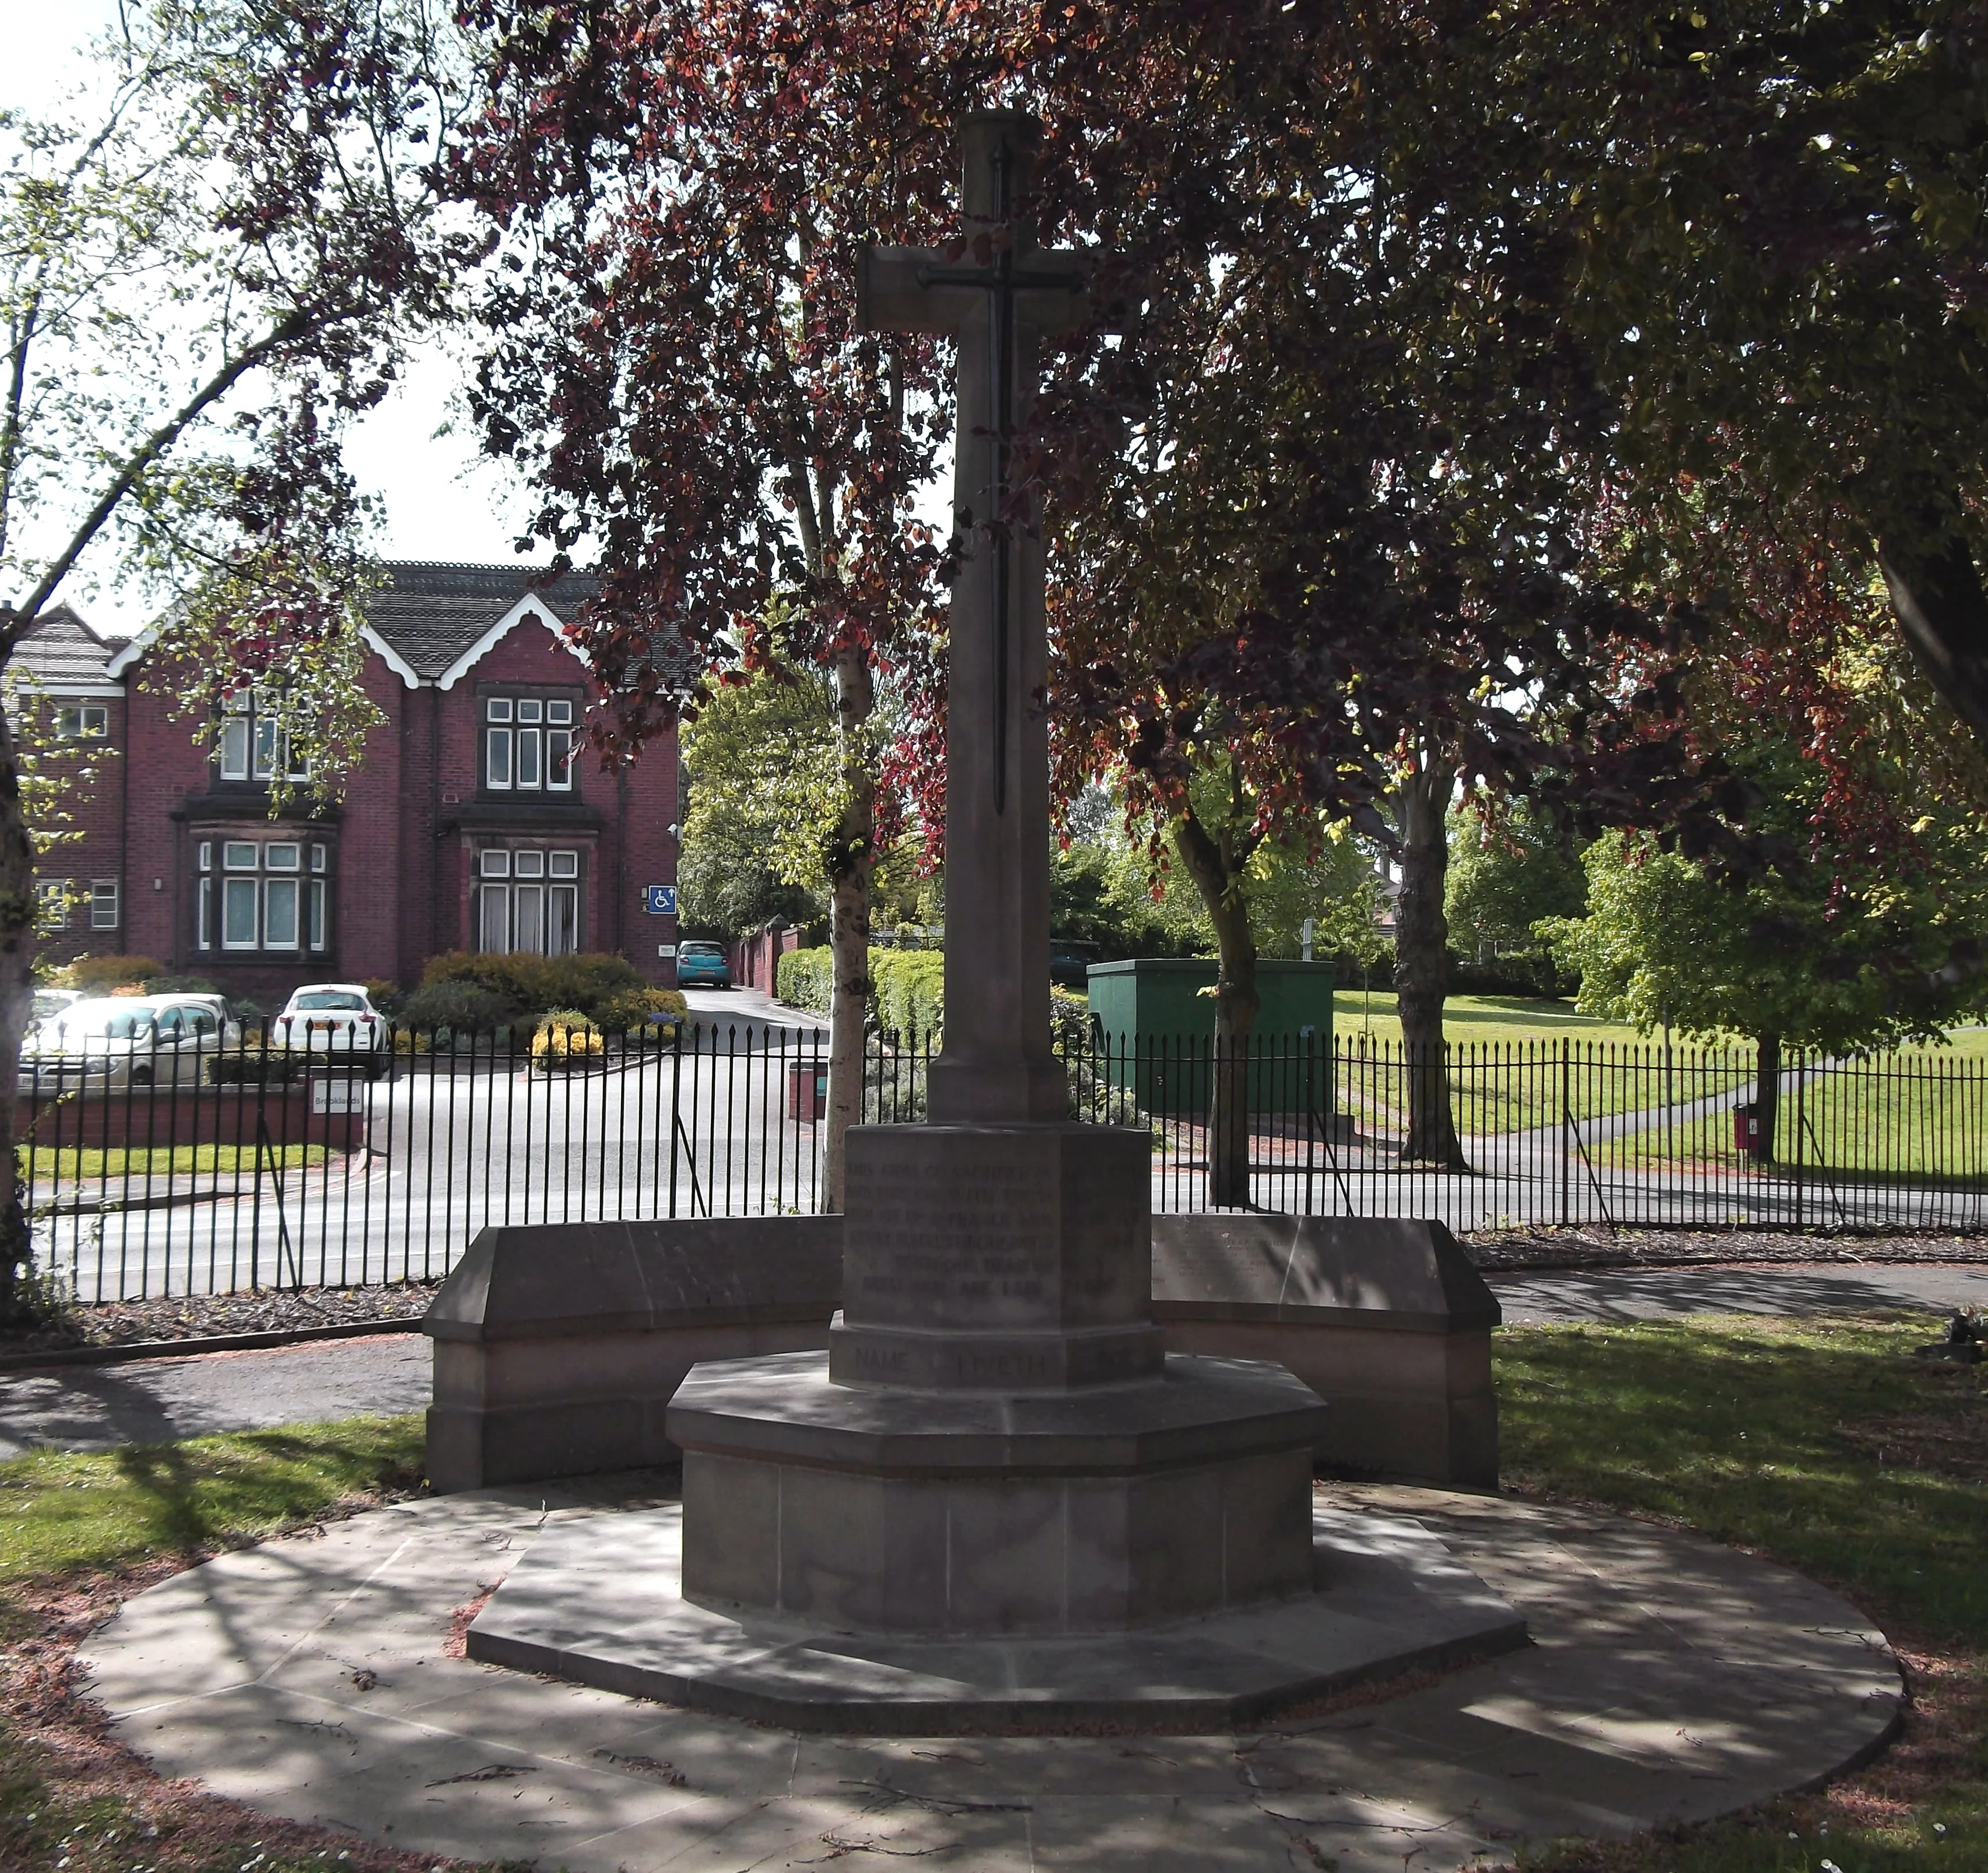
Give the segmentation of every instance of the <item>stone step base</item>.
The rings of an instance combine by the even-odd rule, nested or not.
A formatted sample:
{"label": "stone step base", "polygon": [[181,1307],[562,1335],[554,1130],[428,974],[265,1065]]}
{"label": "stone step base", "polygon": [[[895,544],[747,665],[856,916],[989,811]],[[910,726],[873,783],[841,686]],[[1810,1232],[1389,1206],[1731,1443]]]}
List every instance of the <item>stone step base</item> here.
{"label": "stone step base", "polygon": [[1121,1635],[1019,1640],[916,1639],[827,1630],[764,1618],[732,1618],[681,1597],[681,1509],[670,1506],[548,1527],[468,1628],[470,1658],[796,1730],[867,1735],[1040,1734],[1111,1727],[1175,1735],[1219,1731],[1358,1685],[1492,1657],[1528,1644],[1526,1621],[1416,1522],[1319,1510],[1314,1520],[1318,1591],[1266,1607]]}

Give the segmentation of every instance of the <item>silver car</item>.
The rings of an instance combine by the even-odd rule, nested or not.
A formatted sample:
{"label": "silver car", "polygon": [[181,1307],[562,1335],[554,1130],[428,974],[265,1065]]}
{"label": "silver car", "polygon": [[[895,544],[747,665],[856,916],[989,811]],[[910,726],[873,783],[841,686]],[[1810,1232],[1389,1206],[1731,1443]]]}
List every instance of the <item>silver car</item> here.
{"label": "silver car", "polygon": [[23,1040],[17,1084],[19,1095],[45,1099],[77,1092],[87,1094],[137,1086],[198,1086],[205,1077],[205,1063],[219,1053],[226,1035],[223,1017],[211,997],[164,996],[86,998],[38,1019]]}

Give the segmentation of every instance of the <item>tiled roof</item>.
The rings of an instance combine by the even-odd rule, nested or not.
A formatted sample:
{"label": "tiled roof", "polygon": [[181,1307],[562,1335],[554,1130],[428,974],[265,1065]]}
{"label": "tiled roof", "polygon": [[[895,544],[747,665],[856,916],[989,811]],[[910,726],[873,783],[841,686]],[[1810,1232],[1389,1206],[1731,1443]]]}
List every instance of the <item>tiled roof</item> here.
{"label": "tiled roof", "polygon": [[56,607],[39,616],[17,647],[13,661],[30,672],[47,690],[59,691],[66,684],[101,685],[112,681],[106,670],[109,659],[123,646],[100,640],[77,614],[66,604]]}
{"label": "tiled roof", "polygon": [[[390,562],[384,566],[389,581],[367,607],[368,622],[422,678],[438,678],[495,624],[532,591],[529,568]],[[570,624],[598,586],[593,575],[574,572],[536,591],[560,622]]]}

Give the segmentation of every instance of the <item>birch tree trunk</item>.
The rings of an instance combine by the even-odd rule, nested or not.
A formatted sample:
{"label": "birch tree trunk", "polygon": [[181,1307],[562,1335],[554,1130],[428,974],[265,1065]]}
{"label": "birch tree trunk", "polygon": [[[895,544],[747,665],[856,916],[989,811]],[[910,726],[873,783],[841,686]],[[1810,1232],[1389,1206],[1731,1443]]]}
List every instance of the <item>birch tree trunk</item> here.
{"label": "birch tree trunk", "polygon": [[24,1208],[24,1188],[15,1153],[15,1086],[20,1048],[32,1001],[32,972],[36,928],[33,849],[23,813],[12,725],[0,709],[0,1070],[6,1075],[4,1100],[0,1100],[0,1165],[4,1165],[4,1180],[0,1180],[0,1324],[15,1320],[31,1309],[32,1246]]}
{"label": "birch tree trunk", "polygon": [[1454,767],[1425,745],[1398,796],[1402,847],[1402,879],[1396,908],[1395,986],[1403,1036],[1409,1124],[1400,1158],[1456,1169],[1468,1168],[1451,1114],[1442,1017],[1447,989],[1447,925],[1443,908],[1447,869],[1446,818],[1456,777]]}
{"label": "birch tree trunk", "polygon": [[1208,1149],[1209,1202],[1214,1207],[1246,1208],[1250,1205],[1249,1053],[1251,1037],[1261,1004],[1256,980],[1257,953],[1239,878],[1242,863],[1215,840],[1191,810],[1174,823],[1175,845],[1208,911],[1218,942],[1218,969]]}
{"label": "birch tree trunk", "polygon": [[839,1213],[845,1206],[847,1131],[863,1119],[865,1024],[871,989],[868,972],[872,876],[874,867],[875,783],[866,757],[864,729],[874,704],[874,682],[865,651],[847,647],[837,653],[834,663],[837,734],[841,751],[844,801],[830,854],[832,982],[824,1164],[827,1209]]}

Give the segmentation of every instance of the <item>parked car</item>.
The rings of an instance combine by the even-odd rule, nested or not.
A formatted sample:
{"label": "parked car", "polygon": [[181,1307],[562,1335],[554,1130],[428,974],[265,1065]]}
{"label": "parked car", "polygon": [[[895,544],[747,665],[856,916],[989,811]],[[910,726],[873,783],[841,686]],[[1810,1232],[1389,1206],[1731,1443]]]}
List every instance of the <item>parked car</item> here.
{"label": "parked car", "polygon": [[303,986],[294,992],[268,1029],[269,1046],[332,1057],[345,1056],[343,1063],[363,1065],[370,1077],[378,1077],[389,1069],[392,1058],[387,1023],[371,1004],[368,991],[362,984],[330,983]]}
{"label": "parked car", "polygon": [[77,990],[42,989],[34,991],[30,1019],[30,1026],[61,1013],[86,998],[84,992]]}
{"label": "parked car", "polygon": [[1097,945],[1078,940],[1053,939],[1051,945],[1050,972],[1053,983],[1074,989],[1087,989],[1089,965],[1103,960],[1101,948]]}
{"label": "parked car", "polygon": [[713,941],[695,940],[679,943],[675,962],[678,986],[708,986],[729,988],[732,984],[726,952],[722,945]]}
{"label": "parked car", "polygon": [[210,996],[169,995],[154,997],[83,997],[42,1018],[24,1037],[16,1087],[19,1094],[48,1097],[147,1085],[198,1085],[205,1078],[206,1063],[218,1055],[227,1038],[223,1019]]}

